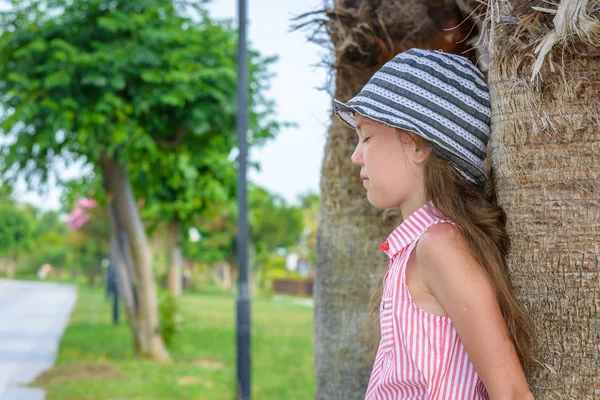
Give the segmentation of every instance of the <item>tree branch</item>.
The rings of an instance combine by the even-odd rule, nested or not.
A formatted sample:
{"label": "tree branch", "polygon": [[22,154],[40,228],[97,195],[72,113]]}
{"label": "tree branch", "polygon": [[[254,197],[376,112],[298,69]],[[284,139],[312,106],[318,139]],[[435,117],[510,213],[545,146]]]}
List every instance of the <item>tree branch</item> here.
{"label": "tree branch", "polygon": [[180,127],[174,139],[173,140],[169,140],[158,138],[154,139],[157,144],[170,148],[175,148],[179,147],[179,146],[183,140],[187,135],[189,133],[189,129],[188,129],[184,127]]}

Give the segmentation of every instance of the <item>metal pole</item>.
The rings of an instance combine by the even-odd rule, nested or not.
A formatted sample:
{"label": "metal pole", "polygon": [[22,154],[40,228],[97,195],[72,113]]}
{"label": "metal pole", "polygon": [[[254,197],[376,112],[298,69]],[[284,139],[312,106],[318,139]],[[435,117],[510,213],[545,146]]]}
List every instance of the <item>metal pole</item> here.
{"label": "metal pole", "polygon": [[237,80],[237,128],[239,153],[238,160],[238,183],[237,187],[238,203],[238,221],[237,254],[239,270],[239,277],[237,307],[237,398],[243,400],[250,400],[251,396],[250,381],[250,333],[251,329],[250,312],[250,300],[248,282],[248,238],[247,199],[247,144],[248,116],[248,86],[246,24],[246,0],[238,0],[238,51],[237,64],[238,71]]}
{"label": "metal pole", "polygon": [[[118,284],[116,281],[118,279],[115,275],[115,287],[113,293],[113,324],[118,326],[119,322],[119,305]],[[115,273],[116,274],[116,270]]]}

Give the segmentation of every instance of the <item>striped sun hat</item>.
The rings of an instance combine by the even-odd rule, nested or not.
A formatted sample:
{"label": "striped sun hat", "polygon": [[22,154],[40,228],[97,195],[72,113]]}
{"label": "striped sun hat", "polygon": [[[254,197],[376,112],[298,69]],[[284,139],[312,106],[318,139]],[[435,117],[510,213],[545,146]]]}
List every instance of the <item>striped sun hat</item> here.
{"label": "striped sun hat", "polygon": [[450,163],[469,181],[478,184],[484,183],[487,179],[483,164],[487,151],[487,145],[490,133],[490,121],[491,111],[489,91],[482,73],[467,59],[463,57],[438,51],[411,49],[396,56],[375,73],[358,95],[345,103],[334,100],[334,110],[342,120],[353,128],[355,127],[355,112],[390,126],[414,132],[422,137],[439,157]]}

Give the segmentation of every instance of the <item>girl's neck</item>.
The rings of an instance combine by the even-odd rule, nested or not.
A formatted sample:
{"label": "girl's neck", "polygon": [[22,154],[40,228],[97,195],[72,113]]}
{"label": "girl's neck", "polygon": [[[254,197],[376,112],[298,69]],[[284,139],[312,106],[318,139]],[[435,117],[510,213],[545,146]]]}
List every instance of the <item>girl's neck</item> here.
{"label": "girl's neck", "polygon": [[424,194],[421,196],[414,196],[411,198],[406,200],[399,205],[402,215],[402,219],[406,219],[425,204],[427,203],[427,201]]}

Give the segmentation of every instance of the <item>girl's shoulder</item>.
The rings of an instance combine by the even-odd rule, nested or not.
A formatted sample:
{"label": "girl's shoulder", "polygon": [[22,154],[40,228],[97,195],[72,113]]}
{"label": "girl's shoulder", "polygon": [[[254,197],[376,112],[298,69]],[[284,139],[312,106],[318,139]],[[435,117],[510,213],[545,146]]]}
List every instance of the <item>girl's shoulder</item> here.
{"label": "girl's shoulder", "polygon": [[422,235],[416,245],[415,251],[420,268],[423,272],[424,283],[427,287],[427,282],[433,279],[437,279],[448,274],[465,274],[470,269],[477,265],[477,262],[473,256],[467,242],[462,234],[458,225],[446,220],[442,220],[430,226]]}
{"label": "girl's shoulder", "polygon": [[448,247],[463,246],[468,246],[461,232],[461,227],[449,219],[441,217],[436,217],[435,221],[423,232],[418,241],[416,247],[416,252],[440,252],[444,250],[449,250]]}

